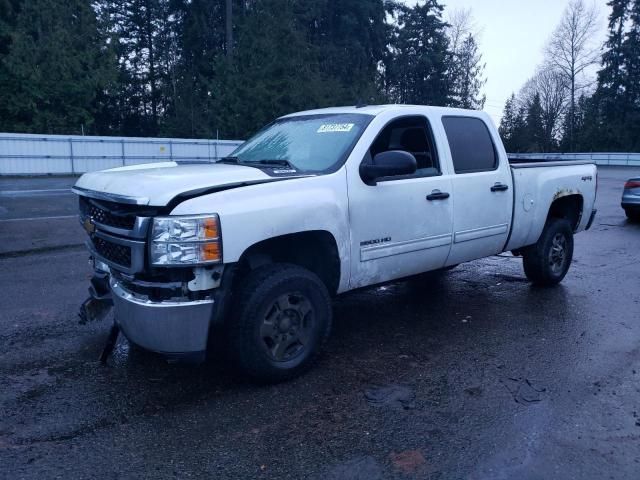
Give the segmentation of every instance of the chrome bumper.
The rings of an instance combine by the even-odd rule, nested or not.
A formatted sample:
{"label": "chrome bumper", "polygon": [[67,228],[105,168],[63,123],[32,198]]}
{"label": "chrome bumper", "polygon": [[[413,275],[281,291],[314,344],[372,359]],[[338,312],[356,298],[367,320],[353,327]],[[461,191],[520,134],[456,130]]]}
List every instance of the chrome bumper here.
{"label": "chrome bumper", "polygon": [[128,340],[146,349],[164,354],[175,355],[206,352],[209,329],[214,312],[214,300],[188,301],[183,302],[173,301],[152,302],[126,290],[118,281],[111,277],[110,284],[114,305],[115,320]]}

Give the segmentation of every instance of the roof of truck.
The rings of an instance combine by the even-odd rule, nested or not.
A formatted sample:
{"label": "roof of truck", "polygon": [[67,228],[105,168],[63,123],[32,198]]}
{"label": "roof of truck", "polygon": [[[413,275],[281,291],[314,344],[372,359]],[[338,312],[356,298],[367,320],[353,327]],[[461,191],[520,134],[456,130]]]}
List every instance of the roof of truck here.
{"label": "roof of truck", "polygon": [[332,114],[363,114],[375,116],[385,112],[391,111],[424,109],[428,109],[434,113],[453,115],[453,114],[469,116],[485,116],[483,112],[471,110],[458,109],[454,108],[419,105],[390,104],[384,105],[347,106],[318,109],[298,112],[283,116],[282,118],[309,115]]}

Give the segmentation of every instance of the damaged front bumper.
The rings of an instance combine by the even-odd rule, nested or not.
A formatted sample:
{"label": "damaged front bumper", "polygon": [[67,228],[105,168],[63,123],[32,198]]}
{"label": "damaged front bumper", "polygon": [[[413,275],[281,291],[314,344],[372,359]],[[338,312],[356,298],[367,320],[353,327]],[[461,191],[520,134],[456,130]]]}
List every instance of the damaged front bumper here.
{"label": "damaged front bumper", "polygon": [[176,301],[172,300],[160,301],[153,301],[127,290],[123,284],[112,276],[109,282],[114,305],[115,321],[129,341],[145,349],[160,353],[170,357],[203,357],[206,353],[209,331],[216,304],[215,300],[210,299],[191,301]]}
{"label": "damaged front bumper", "polygon": [[[205,360],[211,325],[220,320],[225,292],[220,288],[205,293],[201,299],[165,295],[162,299],[141,293],[139,289],[151,291],[162,289],[175,293],[176,284],[151,284],[144,282],[129,284],[118,276],[96,268],[89,290],[90,296],[82,305],[80,311],[81,323],[102,320],[113,307],[115,325],[131,343],[148,350],[161,354],[170,360],[179,360],[191,362],[199,362]],[[103,270],[108,270],[107,266],[102,265]],[[103,353],[102,358],[106,358],[108,354]]]}
{"label": "damaged front bumper", "polygon": [[79,311],[80,323],[85,324],[91,321],[99,321],[105,318],[113,305],[109,281],[109,274],[102,271],[96,271],[90,282],[89,293],[89,297],[82,304]]}

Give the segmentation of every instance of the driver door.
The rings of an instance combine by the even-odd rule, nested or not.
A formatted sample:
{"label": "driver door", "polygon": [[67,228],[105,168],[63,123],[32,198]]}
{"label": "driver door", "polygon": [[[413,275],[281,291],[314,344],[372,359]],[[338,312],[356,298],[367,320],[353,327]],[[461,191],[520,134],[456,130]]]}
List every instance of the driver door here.
{"label": "driver door", "polygon": [[351,226],[351,288],[357,288],[409,276],[443,267],[451,248],[453,219],[452,186],[452,176],[442,170],[429,121],[425,116],[414,115],[394,119],[384,128],[372,144],[363,161],[379,153],[392,150],[401,150],[414,154],[419,168],[414,175],[381,178],[372,186],[366,185],[359,175],[348,175],[349,210]]}

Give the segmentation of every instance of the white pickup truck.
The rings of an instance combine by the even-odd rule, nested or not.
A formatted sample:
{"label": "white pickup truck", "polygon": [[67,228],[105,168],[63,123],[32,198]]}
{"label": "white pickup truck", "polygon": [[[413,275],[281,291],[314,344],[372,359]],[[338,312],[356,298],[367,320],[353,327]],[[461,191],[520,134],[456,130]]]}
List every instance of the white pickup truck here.
{"label": "white pickup truck", "polygon": [[241,371],[260,381],[280,381],[299,374],[311,365],[329,334],[332,320],[331,296],[509,251],[523,257],[525,275],[535,284],[552,285],[564,279],[572,260],[574,234],[589,228],[594,218],[598,171],[593,164],[572,162],[510,164],[494,124],[483,112],[419,106],[391,105],[324,109],[297,113],[277,119],[217,164],[158,163],[84,174],[73,188],[80,201],[81,221],[91,238],[87,242],[96,272],[84,310],[90,318],[103,305],[113,302],[116,338],[119,328],[132,344],[176,358],[203,357],[212,339],[221,339]]}

